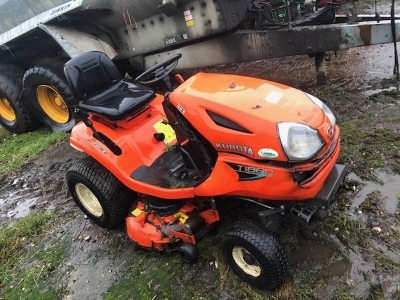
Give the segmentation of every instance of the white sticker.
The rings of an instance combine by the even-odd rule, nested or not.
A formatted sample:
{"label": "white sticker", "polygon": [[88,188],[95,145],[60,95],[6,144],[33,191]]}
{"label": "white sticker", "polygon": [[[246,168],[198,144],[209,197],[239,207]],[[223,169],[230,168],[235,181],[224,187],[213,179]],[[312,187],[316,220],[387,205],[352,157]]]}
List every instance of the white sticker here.
{"label": "white sticker", "polygon": [[184,16],[186,16],[191,15],[191,11],[189,10],[187,10],[183,12]]}
{"label": "white sticker", "polygon": [[275,104],[277,104],[282,97],[283,95],[283,93],[275,91],[272,91],[265,99],[265,101]]}
{"label": "white sticker", "polygon": [[269,159],[273,159],[278,157],[279,156],[278,152],[273,149],[269,148],[263,148],[258,151],[258,155],[263,158]]}

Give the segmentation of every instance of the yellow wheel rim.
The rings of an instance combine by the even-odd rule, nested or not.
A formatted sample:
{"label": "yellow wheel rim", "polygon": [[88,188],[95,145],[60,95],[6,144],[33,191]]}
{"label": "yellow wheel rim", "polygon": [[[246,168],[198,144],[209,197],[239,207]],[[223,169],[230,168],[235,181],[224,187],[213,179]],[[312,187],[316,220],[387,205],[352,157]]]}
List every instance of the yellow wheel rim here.
{"label": "yellow wheel rim", "polygon": [[54,121],[60,124],[64,124],[68,122],[70,115],[67,105],[63,98],[53,87],[46,85],[41,85],[37,88],[37,92],[36,92],[39,105],[48,117]]}
{"label": "yellow wheel rim", "polygon": [[96,217],[99,217],[103,215],[103,209],[99,201],[95,195],[91,192],[91,190],[81,183],[77,183],[75,187],[75,192],[81,203],[87,210],[88,212]]}
{"label": "yellow wheel rim", "polygon": [[1,117],[7,121],[12,122],[16,120],[16,115],[8,100],[5,98],[0,98],[0,117]]}
{"label": "yellow wheel rim", "polygon": [[[237,246],[232,249],[232,256],[236,264],[247,274],[251,276],[256,277],[260,276],[262,272],[259,263],[255,259],[245,248],[238,246]],[[251,257],[253,261],[252,263],[248,262],[246,262],[245,255],[247,255]]]}

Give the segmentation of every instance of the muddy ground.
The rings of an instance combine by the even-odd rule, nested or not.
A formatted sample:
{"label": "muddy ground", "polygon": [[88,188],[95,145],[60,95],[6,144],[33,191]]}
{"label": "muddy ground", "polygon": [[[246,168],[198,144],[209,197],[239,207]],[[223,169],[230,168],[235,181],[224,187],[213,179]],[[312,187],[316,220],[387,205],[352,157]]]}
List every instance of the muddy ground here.
{"label": "muddy ground", "polygon": [[260,77],[293,86],[313,94],[326,102],[337,116],[338,123],[342,130],[342,159],[349,169],[343,188],[337,196],[337,203],[327,220],[313,228],[307,229],[288,220],[279,234],[290,254],[291,267],[289,276],[282,288],[272,294],[256,291],[236,278],[226,266],[219,251],[219,241],[224,230],[234,218],[231,213],[222,219],[222,224],[200,243],[201,256],[198,264],[190,265],[182,263],[177,253],[162,255],[135,248],[125,235],[123,227],[110,231],[101,229],[85,218],[68,195],[64,179],[66,170],[83,155],[65,143],[44,153],[15,173],[0,179],[0,225],[7,225],[14,219],[23,217],[35,210],[59,209],[57,220],[46,237],[40,236],[48,243],[65,243],[69,246],[61,264],[46,283],[49,288],[63,288],[63,299],[311,299],[400,299],[400,220],[399,216],[400,186],[400,98],[399,82],[392,75],[394,61],[392,44],[340,51],[337,57],[331,52],[328,63],[328,86],[316,86],[314,61],[304,56],[298,56],[211,68],[204,70],[239,74]]}

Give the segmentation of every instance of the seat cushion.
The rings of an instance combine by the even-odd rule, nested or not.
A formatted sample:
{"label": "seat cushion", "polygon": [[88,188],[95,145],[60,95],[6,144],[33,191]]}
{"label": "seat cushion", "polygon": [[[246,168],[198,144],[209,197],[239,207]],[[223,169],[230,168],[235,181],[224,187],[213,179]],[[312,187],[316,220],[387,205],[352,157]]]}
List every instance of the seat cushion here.
{"label": "seat cushion", "polygon": [[98,94],[96,94],[82,101],[78,104],[82,110],[99,114],[113,121],[117,121],[133,114],[141,109],[155,97],[155,92],[150,88],[145,86],[127,82],[121,80],[104,91]]}

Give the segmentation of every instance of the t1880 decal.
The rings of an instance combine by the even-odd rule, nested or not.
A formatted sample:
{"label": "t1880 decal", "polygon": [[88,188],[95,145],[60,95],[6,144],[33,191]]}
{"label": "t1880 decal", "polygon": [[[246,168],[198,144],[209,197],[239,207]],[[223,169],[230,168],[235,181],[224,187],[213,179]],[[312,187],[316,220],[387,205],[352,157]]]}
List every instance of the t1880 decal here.
{"label": "t1880 decal", "polygon": [[239,181],[251,180],[255,180],[260,179],[267,177],[273,177],[274,175],[274,170],[261,168],[254,167],[231,163],[226,163],[231,167],[238,173],[239,177]]}

